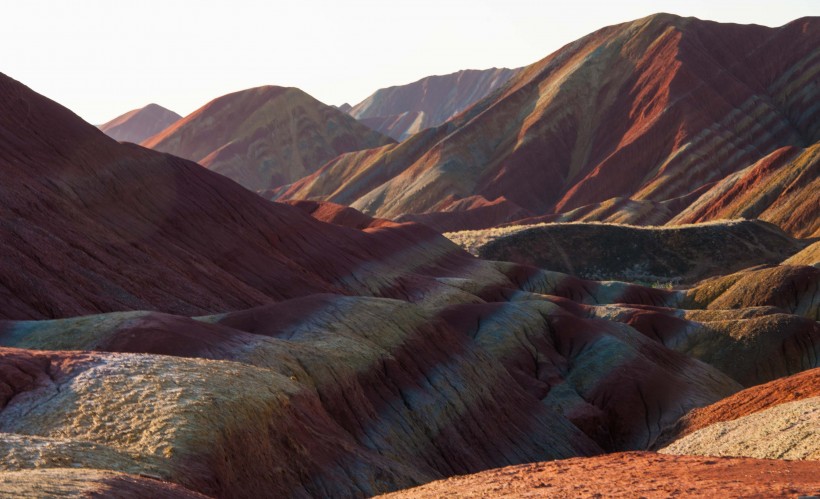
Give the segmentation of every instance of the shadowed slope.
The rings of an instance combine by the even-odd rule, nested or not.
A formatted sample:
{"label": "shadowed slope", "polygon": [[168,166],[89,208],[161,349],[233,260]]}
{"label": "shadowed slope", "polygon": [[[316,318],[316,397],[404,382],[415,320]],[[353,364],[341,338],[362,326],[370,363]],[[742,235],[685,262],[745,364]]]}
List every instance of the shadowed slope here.
{"label": "shadowed slope", "polygon": [[136,109],[122,115],[98,127],[98,128],[116,141],[138,143],[160,132],[183,117],[174,112],[152,103],[142,108]]}
{"label": "shadowed slope", "polygon": [[757,265],[778,263],[803,249],[805,243],[794,239],[775,226],[761,221],[727,221],[715,223],[664,228],[646,228],[622,225],[590,223],[551,224],[447,233],[447,237],[477,256],[492,260],[510,261],[571,274],[590,279],[654,282],[692,283],[717,274],[724,275]]}
{"label": "shadowed slope", "polygon": [[[281,195],[289,198],[325,200],[350,205],[370,215],[386,218],[434,212],[453,212],[455,227],[464,208],[456,202],[476,195],[489,202],[499,198],[534,215],[557,214],[625,199],[627,205],[615,208],[619,222],[667,222],[716,182],[743,169],[784,146],[809,147],[820,139],[817,77],[820,37],[816,18],[803,18],[779,28],[722,24],[661,14],[603,29],[570,44],[545,59],[523,69],[498,93],[486,98],[455,119],[400,144],[339,157],[313,175],[299,181]],[[661,217],[642,206],[663,207]],[[486,219],[486,227],[508,221]],[[627,216],[631,209],[638,209],[637,216]]]}
{"label": "shadowed slope", "polygon": [[447,275],[458,275],[456,268],[476,266],[473,259],[433,232],[421,226],[385,227],[364,232],[319,222],[298,208],[269,202],[194,163],[129,144],[118,144],[62,107],[5,76],[0,76],[0,165],[2,171],[0,245],[0,318],[46,318],[116,310],[150,309],[191,314],[246,308],[278,299],[322,291],[408,297],[441,286],[424,274],[434,275],[447,266]]}
{"label": "shadowed slope", "polygon": [[384,145],[393,141],[361,124],[332,106],[327,106],[298,89],[268,86],[233,93],[217,98],[160,133],[144,141],[143,146],[192,160],[232,179],[251,190],[263,190],[289,183],[314,171],[324,163],[342,153]]}
{"label": "shadowed slope", "polygon": [[492,68],[487,70],[465,70],[442,76],[430,76],[409,84],[380,89],[345,112],[368,126],[397,140],[404,140],[409,136],[422,130],[443,123],[502,86],[515,74],[517,70]]}

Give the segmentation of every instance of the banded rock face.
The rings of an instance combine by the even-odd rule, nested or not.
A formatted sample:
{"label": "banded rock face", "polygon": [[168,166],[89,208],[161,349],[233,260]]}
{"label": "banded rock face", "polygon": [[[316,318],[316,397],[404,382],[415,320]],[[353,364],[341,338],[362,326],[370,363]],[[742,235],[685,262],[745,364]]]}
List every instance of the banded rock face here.
{"label": "banded rock face", "polygon": [[430,76],[409,84],[380,89],[361,102],[344,111],[373,129],[400,141],[422,130],[442,124],[504,85],[519,70],[503,68],[494,68],[486,70],[464,70],[441,76]]}
{"label": "banded rock face", "polygon": [[313,172],[327,161],[342,153],[389,144],[392,140],[372,130],[335,108],[322,103],[296,88],[265,86],[233,93],[217,98],[161,132],[143,141],[145,147],[192,160],[211,170],[226,176],[251,190],[263,190],[287,184]]}
{"label": "banded rock face", "polygon": [[[399,144],[338,157],[318,171],[276,194],[287,199],[315,199],[345,204],[379,218],[426,217],[437,229],[484,228],[510,222],[510,213],[519,217],[548,217],[540,221],[600,220],[634,224],[666,224],[713,187],[718,189],[702,201],[718,197],[734,180],[719,188],[714,185],[743,170],[747,176],[744,182],[763,184],[777,180],[775,187],[763,188],[756,200],[736,197],[738,205],[725,213],[760,212],[764,218],[785,224],[793,234],[813,234],[812,208],[799,206],[817,192],[812,172],[817,162],[811,158],[819,137],[816,76],[820,70],[816,48],[820,44],[818,18],[803,18],[778,28],[714,23],[662,14],[605,28],[566,46],[544,59],[519,71],[501,91],[480,101],[460,116],[436,128],[424,131]],[[495,217],[485,217],[483,227],[472,226],[474,205],[500,204]],[[763,160],[784,147],[790,159],[772,162]],[[763,190],[779,197],[770,203]],[[790,213],[788,205],[800,208],[800,213]],[[720,204],[706,211],[720,213]]]}

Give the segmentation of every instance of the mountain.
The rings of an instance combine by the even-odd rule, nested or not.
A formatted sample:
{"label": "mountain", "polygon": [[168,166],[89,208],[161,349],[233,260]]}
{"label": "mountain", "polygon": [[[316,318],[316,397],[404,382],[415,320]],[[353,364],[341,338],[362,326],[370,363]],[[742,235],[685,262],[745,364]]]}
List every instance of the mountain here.
{"label": "mountain", "polygon": [[[799,263],[811,260],[812,251],[789,256],[793,264],[769,264],[717,275],[687,288],[661,289],[614,281],[594,281],[522,264],[478,259],[425,225],[389,221],[324,201],[271,202],[194,162],[110,138],[63,107],[0,74],[0,366],[0,494],[107,493],[118,486],[134,496],[299,497],[371,496],[457,475],[513,465],[654,448],[692,409],[707,407],[749,387],[817,367],[820,356],[820,269]],[[683,469],[711,465],[700,457],[660,456],[677,479]],[[734,461],[715,475],[732,480],[732,473],[760,475],[760,462]],[[776,461],[767,465],[803,485],[807,465]],[[761,246],[787,253],[791,239],[769,232]],[[581,466],[613,463],[624,478],[623,453],[584,461]],[[780,490],[777,481],[763,489],[756,483],[750,493]],[[420,144],[431,131],[419,133],[405,142]],[[728,246],[734,238],[722,235],[713,239]],[[722,257],[703,250],[703,259]]]}
{"label": "mountain", "polygon": [[392,140],[368,128],[334,107],[325,105],[297,88],[265,86],[229,94],[215,99],[166,129],[142,142],[145,147],[189,159],[230,178],[251,190],[263,190],[289,183],[314,171],[327,161],[342,153],[389,144]]}
{"label": "mountain", "polygon": [[443,123],[502,86],[518,71],[505,68],[493,68],[486,70],[464,70],[441,76],[430,76],[409,84],[380,89],[355,106],[344,109],[352,116],[373,129],[400,141],[417,132]]}
{"label": "mountain", "polygon": [[109,136],[117,141],[138,143],[160,132],[182,117],[176,113],[153,103],[141,108],[132,110],[98,127]]}
{"label": "mountain", "polygon": [[[399,144],[343,155],[276,195],[281,198],[320,200],[346,204],[375,217],[422,221],[440,230],[479,229],[526,218],[546,217],[536,221],[598,220],[637,224],[656,224],[711,219],[709,214],[721,212],[722,203],[709,207],[708,199],[737,200],[724,212],[760,214],[764,219],[788,223],[794,236],[815,233],[816,208],[800,204],[816,195],[816,145],[820,138],[817,75],[820,70],[816,48],[820,43],[819,18],[803,18],[778,28],[717,23],[660,14],[602,29],[568,45],[540,61],[519,71],[503,88],[443,125],[422,132]],[[759,184],[755,199],[741,198],[731,192],[731,185]],[[703,195],[699,212],[676,217]],[[477,208],[486,211],[481,218],[470,213]],[[765,188],[766,177],[777,185]],[[789,214],[792,206],[800,208],[797,214]]]}

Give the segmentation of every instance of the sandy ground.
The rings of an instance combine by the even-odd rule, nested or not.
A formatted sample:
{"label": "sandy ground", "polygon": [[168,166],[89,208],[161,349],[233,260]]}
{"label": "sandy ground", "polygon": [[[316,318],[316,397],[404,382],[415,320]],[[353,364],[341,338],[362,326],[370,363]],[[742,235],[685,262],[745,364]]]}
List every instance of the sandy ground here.
{"label": "sandy ground", "polygon": [[471,497],[628,497],[632,498],[689,497],[791,497],[820,495],[820,463],[814,462],[763,460],[743,458],[709,458],[690,456],[671,456],[645,452],[631,452],[606,455],[592,458],[575,458],[566,460],[515,466],[485,471],[472,475],[450,478],[380,497],[399,498]]}

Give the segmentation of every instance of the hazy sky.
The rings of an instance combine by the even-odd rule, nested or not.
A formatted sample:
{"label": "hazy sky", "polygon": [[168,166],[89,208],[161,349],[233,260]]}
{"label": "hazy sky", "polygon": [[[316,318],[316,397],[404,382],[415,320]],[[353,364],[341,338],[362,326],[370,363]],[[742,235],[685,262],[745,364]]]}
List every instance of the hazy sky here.
{"label": "hazy sky", "polygon": [[518,67],[535,62],[569,42],[599,28],[661,11],[725,22],[750,23],[778,26],[799,17],[820,15],[820,0],[742,1],[705,0],[607,1],[486,0],[342,1],[294,0],[289,1],[73,0],[5,0],[0,15],[0,71],[63,104],[96,125],[152,101],[185,115],[216,97],[237,90],[267,84],[297,86],[327,104],[357,103],[378,88],[407,83],[432,74],[444,74],[467,68]]}

